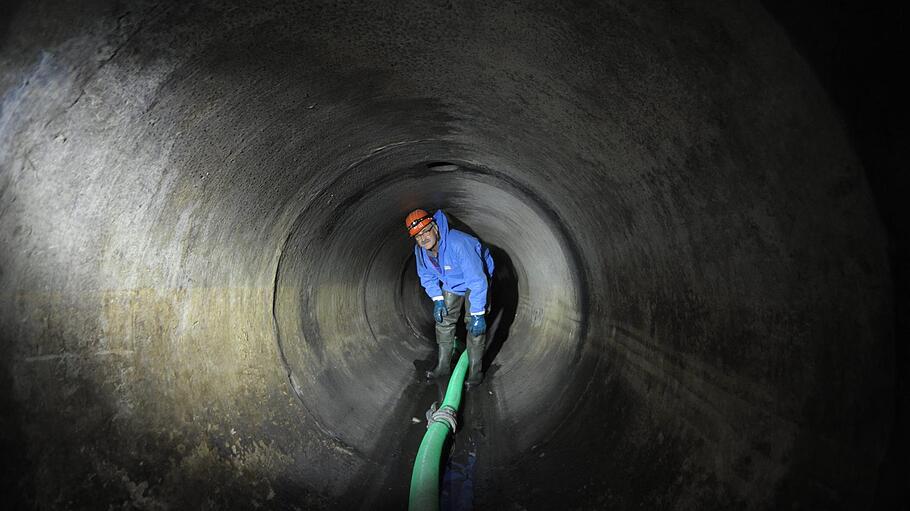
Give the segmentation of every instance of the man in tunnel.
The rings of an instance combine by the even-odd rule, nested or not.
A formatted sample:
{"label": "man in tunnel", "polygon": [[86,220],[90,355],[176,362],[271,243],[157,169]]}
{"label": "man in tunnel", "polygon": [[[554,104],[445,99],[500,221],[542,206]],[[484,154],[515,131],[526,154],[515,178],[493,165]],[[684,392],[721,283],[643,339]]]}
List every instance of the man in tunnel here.
{"label": "man in tunnel", "polygon": [[415,239],[415,257],[418,276],[427,294],[434,302],[434,317],[436,324],[436,339],[438,346],[438,361],[435,369],[427,372],[428,378],[436,378],[450,374],[452,357],[455,347],[455,332],[457,322],[464,303],[467,331],[467,347],[470,363],[469,373],[466,383],[470,386],[479,384],[483,379],[482,360],[485,347],[486,329],[485,315],[488,311],[488,290],[494,267],[493,259],[488,249],[477,238],[458,230],[449,228],[448,219],[443,211],[439,209],[432,217],[425,210],[415,209],[406,218],[405,223],[409,236]]}

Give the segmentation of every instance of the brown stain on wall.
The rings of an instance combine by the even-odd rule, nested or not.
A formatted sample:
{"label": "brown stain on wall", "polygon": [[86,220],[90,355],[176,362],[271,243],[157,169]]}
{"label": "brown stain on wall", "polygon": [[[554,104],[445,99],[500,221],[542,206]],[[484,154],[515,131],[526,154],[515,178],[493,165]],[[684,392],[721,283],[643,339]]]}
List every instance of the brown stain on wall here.
{"label": "brown stain on wall", "polygon": [[[275,481],[286,479],[295,462],[294,453],[275,445],[274,432],[298,426],[299,420],[280,374],[276,374],[274,339],[262,337],[261,311],[269,311],[271,290],[260,288],[113,289],[74,297],[62,292],[19,292],[13,302],[24,313],[19,335],[31,330],[31,350],[10,360],[18,395],[26,411],[21,420],[31,439],[31,455],[39,468],[35,484],[48,490],[38,494],[38,502],[53,507],[86,504],[100,487],[120,487],[126,500],[141,509],[164,509],[176,504],[215,509],[230,495],[266,502],[276,497]],[[187,491],[192,487],[212,489],[212,494]],[[71,334],[76,324],[82,330],[77,338]]]}

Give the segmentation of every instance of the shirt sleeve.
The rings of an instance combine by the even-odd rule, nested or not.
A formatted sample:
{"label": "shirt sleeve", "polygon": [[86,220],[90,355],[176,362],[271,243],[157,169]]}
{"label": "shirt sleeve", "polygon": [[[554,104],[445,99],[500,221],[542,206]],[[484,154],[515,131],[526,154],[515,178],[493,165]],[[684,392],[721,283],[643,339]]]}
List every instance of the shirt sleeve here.
{"label": "shirt sleeve", "polygon": [[435,272],[424,264],[423,258],[419,248],[415,249],[415,255],[418,277],[428,296],[432,298],[434,301],[442,299],[443,294],[439,284],[439,279]]}
{"label": "shirt sleeve", "polygon": [[487,278],[484,270],[480,252],[480,243],[473,246],[459,246],[459,253],[461,265],[466,284],[470,292],[470,304],[471,302],[470,314],[475,315],[484,314],[487,300],[488,284]]}

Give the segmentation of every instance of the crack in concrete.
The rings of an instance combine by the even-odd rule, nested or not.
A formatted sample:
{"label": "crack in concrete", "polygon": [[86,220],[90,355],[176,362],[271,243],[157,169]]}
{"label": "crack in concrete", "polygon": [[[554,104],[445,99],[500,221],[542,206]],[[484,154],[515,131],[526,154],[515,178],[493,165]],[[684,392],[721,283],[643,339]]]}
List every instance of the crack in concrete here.
{"label": "crack in concrete", "polygon": [[[152,24],[154,19],[163,14],[167,10],[161,9],[161,12],[155,12],[162,7],[163,3],[158,3],[149,9],[148,14],[140,15],[137,23],[137,27],[122,40],[114,49],[109,56],[99,62],[98,66],[92,71],[88,77],[84,79],[80,87],[80,91],[76,97],[69,105],[53,116],[44,125],[45,129],[60,118],[65,115],[82,99],[85,94],[89,84],[93,81],[100,71],[111,62],[120,54],[121,50],[131,43],[138,34],[148,25]],[[123,25],[123,21],[132,11],[128,11],[118,17],[117,26],[113,33],[119,32]],[[148,21],[143,22],[142,19],[147,17]]]}
{"label": "crack in concrete", "polygon": [[134,350],[102,350],[88,355],[84,354],[67,352],[54,354],[40,355],[24,357],[22,360],[29,363],[70,359],[83,359],[93,357],[120,356],[130,356],[134,354]]}

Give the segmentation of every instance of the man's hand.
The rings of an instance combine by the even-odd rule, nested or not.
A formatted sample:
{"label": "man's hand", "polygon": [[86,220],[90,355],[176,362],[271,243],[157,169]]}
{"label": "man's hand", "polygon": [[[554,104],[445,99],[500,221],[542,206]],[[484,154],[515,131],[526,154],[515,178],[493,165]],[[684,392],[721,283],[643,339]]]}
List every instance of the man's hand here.
{"label": "man's hand", "polygon": [[434,318],[437,323],[442,323],[444,316],[448,314],[448,310],[445,304],[445,300],[435,300],[434,303],[434,313],[433,311]]}
{"label": "man's hand", "polygon": [[485,319],[483,314],[479,314],[477,315],[472,315],[469,327],[470,332],[472,336],[476,337],[484,334],[486,330],[486,326]]}

